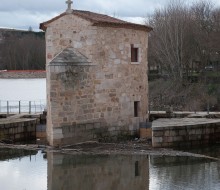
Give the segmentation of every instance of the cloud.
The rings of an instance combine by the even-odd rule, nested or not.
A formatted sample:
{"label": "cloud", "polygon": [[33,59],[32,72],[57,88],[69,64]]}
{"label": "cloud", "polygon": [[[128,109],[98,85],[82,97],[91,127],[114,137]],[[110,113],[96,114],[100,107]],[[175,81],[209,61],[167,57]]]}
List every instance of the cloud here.
{"label": "cloud", "polygon": [[[158,0],[156,4],[154,0],[136,0],[135,2],[132,0],[75,0],[73,5],[75,9],[79,9],[90,10],[98,12],[105,12],[109,14],[111,14],[115,12],[121,15],[122,16],[141,16],[150,10],[150,11],[154,10],[154,7],[166,3],[166,0]],[[38,1],[32,0],[13,0],[13,2],[12,2],[8,0],[1,0],[1,3],[0,12],[13,12],[26,11],[31,13],[34,12],[46,13],[51,12],[60,12],[65,11],[66,7],[65,0],[36,0]]]}
{"label": "cloud", "polygon": [[[39,26],[39,23],[46,21],[63,12],[66,10],[67,6],[65,3],[66,0],[15,0],[11,1],[7,0],[1,0],[0,13],[0,27],[6,27],[13,28],[26,29],[30,26],[36,30]],[[145,17],[153,12],[156,8],[160,8],[166,5],[170,0],[135,0],[73,0],[73,9],[87,10],[95,12],[102,13],[110,15],[114,15],[121,18],[125,18],[125,20],[132,20],[139,23],[140,17]],[[220,6],[220,0],[213,0],[216,4]],[[186,0],[189,2],[195,2],[200,0]]]}
{"label": "cloud", "polygon": [[[66,0],[15,0],[11,1],[7,0],[1,0],[0,15],[1,18],[5,18],[0,20],[0,27],[4,27],[24,29],[28,29],[29,26],[32,26],[33,29],[38,29],[39,23],[46,21],[59,14],[65,11],[67,7],[65,3]],[[87,10],[110,15],[115,15],[121,18],[126,17],[126,20],[135,20],[135,18],[140,17],[146,16],[148,12],[153,12],[154,8],[162,4],[157,3],[153,0],[136,0],[135,2],[132,0],[73,0],[73,8],[83,10]],[[167,1],[165,0],[158,0],[163,4]],[[131,18],[134,17],[134,19]]]}
{"label": "cloud", "polygon": [[12,12],[19,11],[38,12],[50,12],[59,11],[65,8],[66,7],[65,0],[15,0],[11,1],[7,0],[1,0],[1,3],[0,12],[5,12],[14,11]]}
{"label": "cloud", "polygon": [[3,18],[8,18],[6,19],[2,19],[0,22],[0,27],[9,28],[26,29],[28,30],[29,26],[30,26],[36,30],[38,29],[40,23],[42,22],[50,19],[57,15],[57,14],[52,12],[47,14],[43,14],[38,12],[31,13],[27,11],[16,11],[14,12],[0,12],[0,17]]}
{"label": "cloud", "polygon": [[141,17],[146,14],[150,12],[152,13],[155,8],[159,7],[167,2],[167,0],[159,0],[156,2],[153,0],[147,0],[149,1],[143,0],[135,0],[137,1],[129,0],[108,0],[110,1],[96,0],[92,1],[92,6],[89,2],[89,1],[83,0],[85,1],[76,1],[76,7],[81,9],[81,8],[98,12],[103,12],[109,14],[116,14],[120,16],[127,17]]}

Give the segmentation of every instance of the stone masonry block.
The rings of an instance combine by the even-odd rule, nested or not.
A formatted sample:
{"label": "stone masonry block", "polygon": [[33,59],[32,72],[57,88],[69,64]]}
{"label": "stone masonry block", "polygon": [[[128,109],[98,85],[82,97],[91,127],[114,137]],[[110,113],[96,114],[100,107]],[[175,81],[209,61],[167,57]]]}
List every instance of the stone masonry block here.
{"label": "stone masonry block", "polygon": [[90,123],[89,123],[87,124],[86,125],[86,130],[90,130],[94,128],[94,124]]}
{"label": "stone masonry block", "polygon": [[152,144],[153,147],[156,148],[161,148],[162,147],[162,143],[158,143],[153,141]]}
{"label": "stone masonry block", "polygon": [[215,131],[216,132],[218,132],[216,133],[220,132],[220,126],[216,126]]}
{"label": "stone masonry block", "polygon": [[196,134],[196,130],[194,129],[188,129],[187,131],[189,135],[195,135]]}
{"label": "stone masonry block", "polygon": [[199,129],[194,129],[196,130],[195,133],[196,134],[200,135],[203,134],[203,129],[201,128],[197,128]]}
{"label": "stone masonry block", "polygon": [[111,131],[109,132],[114,131],[117,129],[115,127],[111,127],[107,129],[109,130],[107,131]]}
{"label": "stone masonry block", "polygon": [[189,139],[190,141],[201,140],[201,137],[203,136],[199,135],[191,134],[193,135],[189,135]]}
{"label": "stone masonry block", "polygon": [[168,142],[163,142],[161,145],[161,147],[170,147],[172,144]]}
{"label": "stone masonry block", "polygon": [[101,124],[99,123],[94,123],[94,128],[100,128],[101,126]]}
{"label": "stone masonry block", "polygon": [[156,137],[162,137],[164,133],[163,131],[153,131],[153,136]]}
{"label": "stone masonry block", "polygon": [[167,137],[169,136],[163,138],[163,142],[164,142],[168,143],[173,142],[173,137],[169,137],[171,136]]}
{"label": "stone masonry block", "polygon": [[63,138],[62,128],[54,128],[53,131],[53,138],[55,139],[59,139]]}
{"label": "stone masonry block", "polygon": [[197,146],[201,144],[201,141],[197,140],[196,141],[192,141],[192,146]]}
{"label": "stone masonry block", "polygon": [[179,142],[179,147],[191,147],[191,141],[181,141],[183,142]]}
{"label": "stone masonry block", "polygon": [[208,140],[210,137],[210,135],[208,134],[204,134],[200,137],[204,140]]}
{"label": "stone masonry block", "polygon": [[153,137],[153,142],[158,143],[162,143],[163,142],[163,138],[161,137]]}
{"label": "stone masonry block", "polygon": [[175,136],[177,137],[173,137],[173,141],[178,142],[183,141],[183,137],[181,136]]}
{"label": "stone masonry block", "polygon": [[208,127],[206,127],[205,130],[205,134],[209,134],[211,131],[212,130]]}
{"label": "stone masonry block", "polygon": [[170,130],[170,136],[177,136],[178,134],[178,130]]}
{"label": "stone masonry block", "polygon": [[210,129],[210,133],[214,133],[215,131],[214,127],[211,127]]}
{"label": "stone masonry block", "polygon": [[185,130],[179,130],[179,132],[178,132],[180,136],[182,136],[187,135],[187,131]]}

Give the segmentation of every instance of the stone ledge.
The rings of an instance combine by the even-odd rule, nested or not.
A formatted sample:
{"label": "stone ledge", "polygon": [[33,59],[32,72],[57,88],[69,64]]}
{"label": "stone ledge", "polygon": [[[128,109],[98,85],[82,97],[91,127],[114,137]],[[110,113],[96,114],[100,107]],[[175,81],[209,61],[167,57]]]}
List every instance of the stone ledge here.
{"label": "stone ledge", "polygon": [[[181,126],[179,127],[178,125],[174,127],[174,126],[153,127],[152,130],[152,143],[153,147],[171,147],[190,146],[194,146],[202,144],[208,144],[218,142],[220,139],[220,131],[219,133],[220,127],[220,120],[216,120],[208,119],[205,123],[200,121],[196,122],[196,120],[193,120],[194,124],[193,126],[191,122],[190,125]],[[168,121],[172,123],[170,119]],[[176,118],[174,122],[177,122]],[[189,121],[189,119],[186,120]]]}

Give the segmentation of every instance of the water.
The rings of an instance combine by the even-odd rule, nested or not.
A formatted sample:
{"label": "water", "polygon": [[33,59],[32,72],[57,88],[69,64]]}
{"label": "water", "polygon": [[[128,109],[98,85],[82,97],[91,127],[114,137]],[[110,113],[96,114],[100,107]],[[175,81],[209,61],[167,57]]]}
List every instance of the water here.
{"label": "water", "polygon": [[44,79],[0,79],[0,100],[11,100],[9,101],[18,100],[26,100],[30,101],[37,100],[45,100],[46,98],[46,79],[42,78]]}
{"label": "water", "polygon": [[174,157],[167,158],[155,157],[151,157],[150,174],[150,189],[161,190],[171,190],[175,189],[182,190],[220,190],[220,164],[217,162],[213,162],[206,160],[200,159],[196,159],[183,157],[181,160]]}
{"label": "water", "polygon": [[[36,151],[28,151],[16,150],[0,149],[0,189],[5,190],[72,190],[129,190],[148,190],[146,189],[155,190],[217,190],[220,186],[220,163],[216,161],[205,159],[189,157],[150,156],[126,155],[68,155],[56,153],[48,153],[46,155]],[[220,158],[219,146],[208,149],[204,149],[202,152],[206,151],[207,155],[213,154]]]}
{"label": "water", "polygon": [[16,150],[4,149],[0,149],[0,189],[3,190],[46,190],[47,188],[47,161],[43,158],[43,154],[40,153],[42,152],[32,151]]}
{"label": "water", "polygon": [[46,105],[46,79],[0,79],[0,112],[8,112],[6,111],[18,113],[19,111],[19,105],[20,107],[20,111],[23,112],[28,112],[31,110],[32,113],[39,112],[43,111],[45,109]]}

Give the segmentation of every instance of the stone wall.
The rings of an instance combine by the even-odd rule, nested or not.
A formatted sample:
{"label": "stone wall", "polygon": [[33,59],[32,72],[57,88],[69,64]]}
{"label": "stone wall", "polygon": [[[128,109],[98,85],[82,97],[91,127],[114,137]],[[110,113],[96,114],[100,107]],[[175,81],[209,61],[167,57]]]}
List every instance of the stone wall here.
{"label": "stone wall", "polygon": [[38,120],[36,119],[23,119],[23,121],[19,121],[9,122],[11,121],[4,122],[4,119],[1,119],[0,122],[0,141],[10,141],[8,140],[15,142],[20,141],[31,140],[35,140],[36,138],[36,126],[38,122]]}
{"label": "stone wall", "polygon": [[109,190],[118,189],[122,190],[133,189],[149,189],[149,159],[145,156],[139,156],[131,155],[127,156],[119,155],[100,155],[96,156],[88,155],[64,155],[53,153],[48,153],[48,189],[51,190],[69,189],[92,190]]}
{"label": "stone wall", "polygon": [[210,123],[198,124],[181,126],[159,127],[153,127],[152,130],[152,146],[155,147],[180,147],[178,148],[186,147],[204,145],[220,142],[220,121],[218,122],[213,122],[213,124],[210,120]]}
{"label": "stone wall", "polygon": [[[120,28],[91,26],[90,22],[71,14],[62,17],[54,21],[47,26],[46,36],[47,56],[47,80],[48,114],[47,129],[48,139],[51,145],[66,144],[78,141],[90,140],[97,136],[97,133],[91,135],[86,133],[87,125],[94,123],[100,123],[100,131],[107,131],[109,135],[126,134],[132,135],[136,134],[139,128],[139,122],[146,121],[147,117],[148,100],[147,63],[147,51],[148,37],[145,31]],[[72,47],[79,52],[88,58],[93,65],[81,66],[77,66],[53,65],[53,59],[63,50],[68,47]],[[140,50],[138,58],[139,62],[131,63],[131,44]],[[139,102],[138,107],[138,116],[134,117],[134,102]]]}

